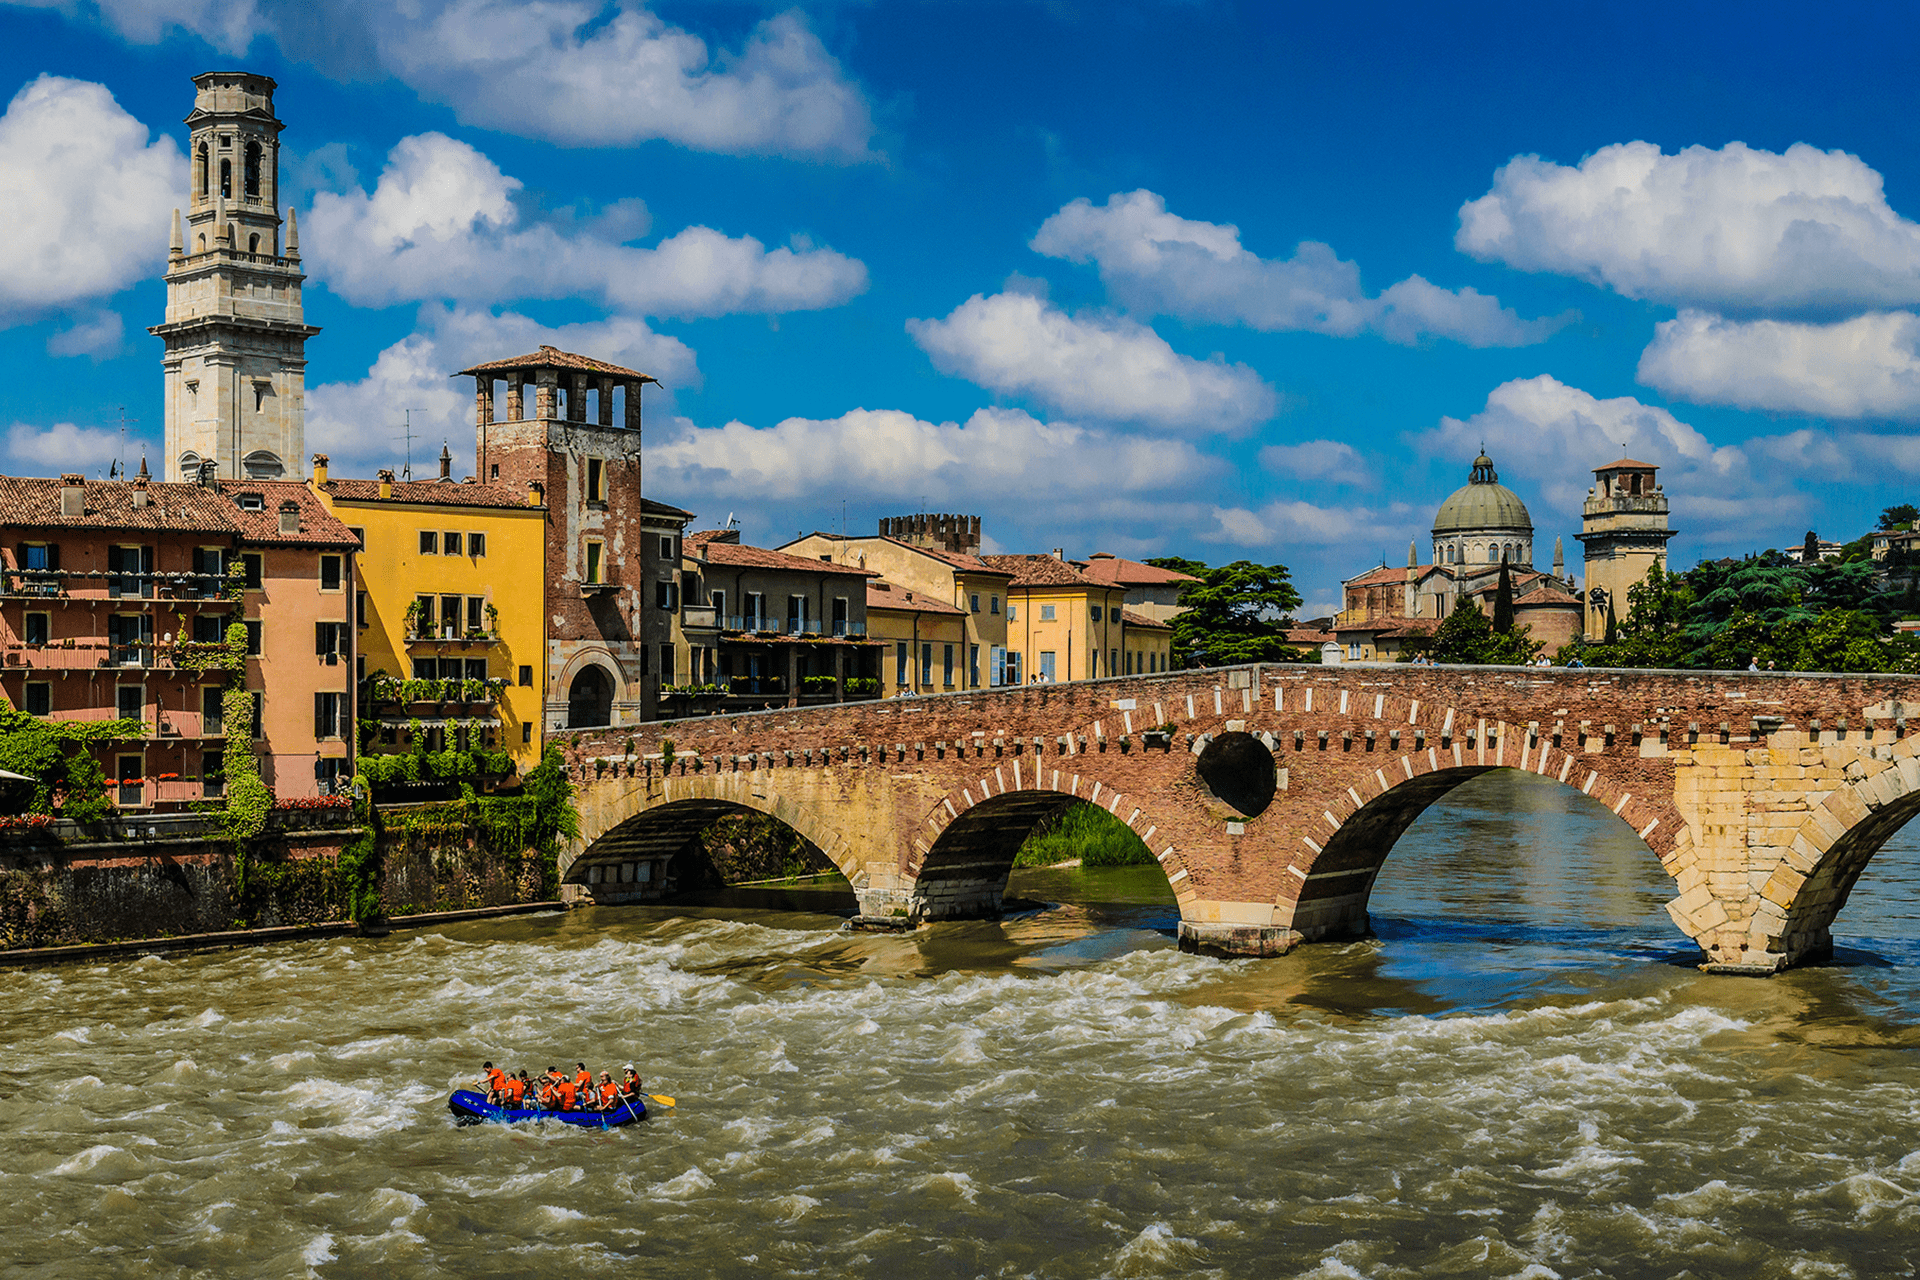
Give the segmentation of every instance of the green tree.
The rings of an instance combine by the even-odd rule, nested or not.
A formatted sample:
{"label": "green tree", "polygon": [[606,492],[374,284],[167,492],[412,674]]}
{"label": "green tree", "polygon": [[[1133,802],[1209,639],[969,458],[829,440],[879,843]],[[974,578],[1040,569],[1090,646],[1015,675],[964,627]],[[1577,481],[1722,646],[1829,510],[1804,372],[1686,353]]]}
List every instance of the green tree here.
{"label": "green tree", "polygon": [[1877,528],[1882,529],[1897,529],[1920,521],[1920,509],[1912,504],[1901,503],[1886,508],[1881,512]]}
{"label": "green tree", "polygon": [[1216,567],[1169,556],[1148,563],[1188,574],[1198,580],[1184,585],[1179,600],[1186,610],[1173,621],[1175,661],[1181,664],[1214,666],[1254,662],[1300,661],[1301,654],[1287,645],[1282,632],[1288,617],[1302,599],[1291,583],[1289,571],[1283,565],[1260,565],[1246,559]]}
{"label": "green tree", "polygon": [[1515,626],[1515,619],[1512,587],[1508,563],[1503,559],[1500,564],[1491,623],[1493,632],[1504,635],[1511,633]]}
{"label": "green tree", "polygon": [[101,822],[113,812],[113,806],[107,794],[103,770],[93,752],[82,747],[68,757],[65,770],[67,793],[61,812],[62,817],[81,823]]}
{"label": "green tree", "polygon": [[1514,665],[1526,663],[1539,652],[1543,644],[1531,640],[1525,626],[1498,633],[1485,614],[1470,602],[1462,601],[1445,618],[1435,632],[1428,653],[1436,663],[1488,665],[1503,664]]}

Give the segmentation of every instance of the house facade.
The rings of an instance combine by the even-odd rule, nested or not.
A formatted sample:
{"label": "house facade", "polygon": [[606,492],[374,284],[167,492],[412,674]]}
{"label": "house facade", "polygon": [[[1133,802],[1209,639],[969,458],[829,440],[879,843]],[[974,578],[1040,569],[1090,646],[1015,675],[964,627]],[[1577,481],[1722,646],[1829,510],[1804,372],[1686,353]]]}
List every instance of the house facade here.
{"label": "house facade", "polygon": [[1139,652],[1149,671],[1167,670],[1171,662],[1170,629],[1155,625],[1149,630],[1156,639],[1129,647],[1124,588],[1090,579],[1057,555],[1024,554],[982,556],[986,565],[1009,574],[1010,616],[1006,683],[1058,682],[1123,674],[1128,652]]}

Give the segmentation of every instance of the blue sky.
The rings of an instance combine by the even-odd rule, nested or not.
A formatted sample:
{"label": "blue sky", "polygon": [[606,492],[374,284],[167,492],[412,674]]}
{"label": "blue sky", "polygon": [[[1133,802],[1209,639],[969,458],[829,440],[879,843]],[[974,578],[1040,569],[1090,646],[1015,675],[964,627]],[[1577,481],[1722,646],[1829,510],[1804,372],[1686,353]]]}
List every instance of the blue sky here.
{"label": "blue sky", "polygon": [[195,72],[237,66],[273,75],[309,281],[309,445],[357,475],[399,460],[404,409],[430,456],[443,436],[470,459],[471,391],[446,373],[548,341],[647,370],[665,384],[647,400],[648,490],[717,523],[732,511],[759,543],[923,509],[982,513],[993,549],[1261,559],[1289,564],[1311,611],[1333,607],[1341,578],[1403,555],[1484,441],[1535,517],[1538,558],[1575,532],[1589,469],[1626,451],[1661,465],[1674,508],[1676,562],[1861,531],[1920,475],[1920,126],[1911,71],[1920,22],[1911,6],[1371,5],[987,3],[544,5],[428,0],[409,6],[259,0],[0,4],[0,166],[10,198],[0,253],[0,466],[20,474],[103,469],[120,450],[160,452],[159,320],[168,212],[184,200],[183,127]]}

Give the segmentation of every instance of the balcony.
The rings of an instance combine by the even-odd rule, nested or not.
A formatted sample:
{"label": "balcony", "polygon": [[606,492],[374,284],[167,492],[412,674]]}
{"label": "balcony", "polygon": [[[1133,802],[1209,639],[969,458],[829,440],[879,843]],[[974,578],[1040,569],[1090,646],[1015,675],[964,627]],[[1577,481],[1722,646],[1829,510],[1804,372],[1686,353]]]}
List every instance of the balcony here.
{"label": "balcony", "polygon": [[502,698],[510,683],[505,678],[477,679],[402,679],[383,672],[376,672],[367,679],[366,697],[370,707],[399,706],[410,708],[444,707],[450,704],[491,706]]}
{"label": "balcony", "polygon": [[485,646],[499,643],[498,633],[494,630],[466,630],[459,628],[442,628],[435,632],[425,631],[410,627],[403,642],[409,646],[432,644],[458,644],[462,646]]}
{"label": "balcony", "polygon": [[189,600],[212,604],[231,604],[231,580],[224,574],[181,572],[152,572],[130,573],[110,571],[9,569],[0,574],[0,594],[10,597],[51,598],[98,598],[98,592],[106,598],[120,601]]}
{"label": "balcony", "polygon": [[867,623],[863,620],[836,619],[832,624],[832,635],[836,637],[864,637],[867,633]]}

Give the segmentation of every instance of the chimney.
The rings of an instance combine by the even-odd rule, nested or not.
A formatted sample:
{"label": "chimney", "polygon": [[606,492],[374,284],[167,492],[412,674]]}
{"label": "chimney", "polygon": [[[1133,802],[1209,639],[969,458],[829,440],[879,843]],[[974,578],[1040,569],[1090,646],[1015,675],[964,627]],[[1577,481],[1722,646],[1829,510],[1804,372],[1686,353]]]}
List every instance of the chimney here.
{"label": "chimney", "polygon": [[297,503],[290,499],[283,502],[279,509],[279,529],[282,534],[298,533],[301,527],[300,510]]}
{"label": "chimney", "polygon": [[444,439],[442,452],[439,456],[439,480],[446,482],[451,482],[451,467],[452,459],[448,445]]}
{"label": "chimney", "polygon": [[1065,562],[1064,548],[1054,548],[1051,553],[1054,559]]}
{"label": "chimney", "polygon": [[201,463],[196,478],[198,483],[201,487],[210,489],[216,487],[218,464],[212,460],[208,460]]}
{"label": "chimney", "polygon": [[377,478],[379,482],[379,499],[384,500],[390,500],[393,495],[394,473],[391,468],[377,470]]}
{"label": "chimney", "polygon": [[61,476],[61,516],[69,518],[76,518],[86,515],[85,501],[84,476],[80,474],[66,473]]}
{"label": "chimney", "polygon": [[134,509],[143,509],[149,505],[149,477],[145,470],[143,462],[142,472],[132,481],[131,503]]}
{"label": "chimney", "polygon": [[329,456],[323,453],[317,453],[312,456],[311,462],[312,468],[312,483],[316,488],[325,486],[328,482],[329,466],[330,460]]}

